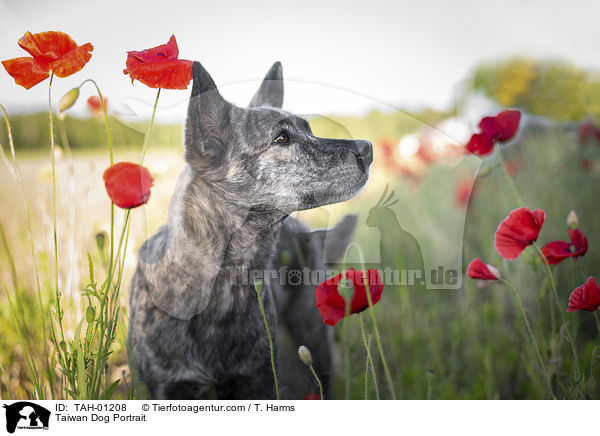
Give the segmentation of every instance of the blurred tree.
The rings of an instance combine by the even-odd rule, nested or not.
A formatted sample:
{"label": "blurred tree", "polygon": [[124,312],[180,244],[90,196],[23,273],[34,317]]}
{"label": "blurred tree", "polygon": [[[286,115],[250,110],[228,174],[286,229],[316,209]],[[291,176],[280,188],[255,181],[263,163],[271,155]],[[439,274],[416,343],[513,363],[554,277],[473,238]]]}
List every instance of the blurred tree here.
{"label": "blurred tree", "polygon": [[467,93],[473,90],[480,90],[503,106],[520,108],[530,113],[561,121],[577,121],[587,117],[595,119],[600,118],[600,75],[584,71],[567,62],[555,60],[536,60],[520,57],[494,63],[484,64],[478,67],[474,72],[471,81],[472,86],[467,88]]}

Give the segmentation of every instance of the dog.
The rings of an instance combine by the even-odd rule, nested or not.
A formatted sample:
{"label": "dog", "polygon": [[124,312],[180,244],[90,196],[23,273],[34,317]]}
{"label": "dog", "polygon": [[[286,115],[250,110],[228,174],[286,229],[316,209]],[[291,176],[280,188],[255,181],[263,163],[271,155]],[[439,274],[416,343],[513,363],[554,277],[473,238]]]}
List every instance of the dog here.
{"label": "dog", "polygon": [[312,231],[303,223],[291,217],[286,218],[282,226],[273,261],[274,267],[281,274],[272,279],[271,284],[277,309],[278,325],[279,369],[282,399],[300,399],[307,395],[318,393],[317,386],[313,376],[299,359],[297,352],[300,345],[306,346],[311,351],[314,368],[323,386],[324,396],[329,397],[332,383],[333,369],[332,345],[333,341],[333,328],[323,323],[315,304],[315,286],[326,279],[327,269],[341,260],[351,239],[357,220],[356,215],[347,215],[332,228]]}
{"label": "dog", "polygon": [[157,399],[274,399],[276,394],[268,337],[258,298],[262,300],[266,320],[273,338],[275,363],[277,359],[277,313],[271,284],[267,280],[258,296],[252,279],[244,281],[245,273],[273,269],[272,260],[283,222],[290,213],[347,200],[358,194],[368,181],[373,155],[372,145],[369,141],[321,138],[314,135],[305,119],[281,109],[283,101],[283,79],[281,63],[276,62],[268,72],[248,107],[242,108],[227,102],[220,94],[212,78],[199,62],[193,62],[193,83],[185,128],[184,166],[169,205],[168,220],[140,249],[130,295],[129,362],[146,386],[149,397]]}

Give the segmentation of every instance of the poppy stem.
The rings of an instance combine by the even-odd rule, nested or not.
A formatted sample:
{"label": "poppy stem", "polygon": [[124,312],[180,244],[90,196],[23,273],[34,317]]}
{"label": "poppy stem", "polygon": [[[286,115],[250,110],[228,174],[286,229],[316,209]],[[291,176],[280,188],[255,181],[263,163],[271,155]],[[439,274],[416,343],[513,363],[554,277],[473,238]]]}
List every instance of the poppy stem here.
{"label": "poppy stem", "polygon": [[319,387],[320,395],[320,399],[324,401],[324,397],[322,385],[320,380],[314,369],[313,365],[309,365],[309,368],[313,375]]}
{"label": "poppy stem", "polygon": [[153,125],[157,107],[158,102],[161,90],[159,87],[154,104],[150,123],[147,130],[141,152],[140,159],[140,165],[142,165],[144,160],[145,156],[149,143],[151,131]]}
{"label": "poppy stem", "polygon": [[501,164],[502,169],[509,186],[516,201],[519,206],[523,206],[523,202],[513,181],[511,176],[509,174],[500,148],[498,148],[498,158]]}
{"label": "poppy stem", "polygon": [[513,291],[523,318],[534,349],[536,355],[538,359],[540,367],[544,374],[545,381],[549,392],[553,399],[556,399],[552,389],[551,380],[544,362],[538,345],[532,330],[523,305],[522,301],[518,292],[514,286],[509,282],[503,278],[497,279],[505,284]]}
{"label": "poppy stem", "polygon": [[59,294],[59,280],[58,261],[57,238],[57,226],[56,203],[56,180],[55,157],[54,129],[53,124],[53,113],[51,101],[51,90],[54,74],[53,71],[50,76],[50,80],[48,90],[49,119],[50,131],[51,155],[52,184],[53,190],[53,233],[54,245],[55,267],[55,290],[57,297],[57,304],[60,304],[58,300]]}
{"label": "poppy stem", "polygon": [[396,393],[390,371],[384,354],[376,318],[372,307],[373,303],[369,285],[368,282],[368,273],[365,269],[364,255],[360,246],[360,245],[353,243],[347,247],[346,254],[349,252],[350,248],[355,246],[360,259],[360,263],[363,271],[367,276],[365,282],[366,293],[370,315],[372,322],[378,349],[384,370],[392,399],[396,400]]}
{"label": "poppy stem", "polygon": [[257,295],[260,310],[265,326],[270,349],[270,356],[276,394],[276,399],[279,400],[280,398],[278,384],[277,374],[275,362],[274,350],[273,343],[271,335],[263,304],[262,297],[261,293],[264,286],[262,282],[257,280],[254,284],[254,289]]}
{"label": "poppy stem", "polygon": [[80,84],[78,88],[81,88],[84,84],[88,82],[92,83],[95,87],[103,109],[103,111],[108,140],[109,142],[109,149],[110,165],[112,166],[114,162],[113,155],[113,144],[108,115],[107,112],[107,108],[102,94],[99,87],[96,82],[92,79],[86,79]]}
{"label": "poppy stem", "polygon": [[594,311],[594,315],[596,323],[599,332],[600,334],[600,316],[598,314],[599,310],[598,309]]}
{"label": "poppy stem", "polygon": [[344,298],[345,304],[345,315],[343,323],[343,348],[344,352],[345,392],[345,398],[346,400],[350,399],[351,389],[351,371],[350,366],[349,327],[350,303],[347,298]]}
{"label": "poppy stem", "polygon": [[[109,149],[109,156],[110,166],[114,165],[113,143],[109,120],[107,112],[106,102],[105,101],[98,85],[93,79],[85,79],[79,86],[80,89],[84,84],[88,82],[92,83],[95,87],[103,109],[104,118],[108,141]],[[112,267],[114,259],[114,212],[114,203],[111,202],[111,212],[110,255],[110,259],[108,267],[110,271]]]}
{"label": "poppy stem", "polygon": [[570,346],[572,352],[577,374],[581,373],[579,360],[575,342],[575,337],[571,335],[567,320],[563,311],[557,289],[556,283],[549,265],[544,255],[537,242],[533,241],[532,244],[535,248],[540,256],[543,264],[545,265],[548,276],[550,279],[551,285],[556,303],[566,335],[566,339]]}
{"label": "poppy stem", "polygon": [[367,356],[366,368],[367,374],[365,374],[365,399],[368,399],[368,392],[367,388],[368,378],[368,370],[370,365],[372,374],[375,390],[377,400],[380,400],[378,385],[373,361],[370,348],[371,334],[369,337],[368,342],[365,334],[364,323],[362,319],[362,316],[359,312],[358,316],[360,323],[362,337],[364,345],[366,350]]}

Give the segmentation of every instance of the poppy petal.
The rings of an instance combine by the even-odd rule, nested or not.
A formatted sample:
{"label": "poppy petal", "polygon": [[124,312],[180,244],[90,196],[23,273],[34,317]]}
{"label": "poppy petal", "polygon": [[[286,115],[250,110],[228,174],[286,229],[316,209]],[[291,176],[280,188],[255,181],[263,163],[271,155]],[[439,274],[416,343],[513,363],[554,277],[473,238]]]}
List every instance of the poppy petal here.
{"label": "poppy petal", "polygon": [[139,81],[147,86],[153,88],[176,89],[186,89],[192,77],[192,61],[182,60],[165,60],[167,61],[145,63],[141,63],[125,70],[124,73],[129,74],[131,78]]}
{"label": "poppy petal", "polygon": [[[354,292],[352,300],[350,304],[350,314],[358,313],[363,311],[369,307],[368,297],[367,297],[363,271],[356,271],[352,268],[345,272],[329,279],[317,286],[315,293],[316,299],[316,305],[322,317],[324,323],[330,325],[334,326],[342,319],[346,317],[346,303],[344,299],[338,291],[338,287],[341,280],[344,276],[352,282],[354,288]],[[372,306],[380,300],[384,286],[378,271],[370,268],[367,272],[367,277],[369,288],[371,294]]]}
{"label": "poppy petal", "polygon": [[569,229],[569,233],[571,244],[573,248],[572,256],[577,257],[582,256],[586,254],[588,249],[588,241],[584,234],[578,227],[574,229]]}
{"label": "poppy petal", "polygon": [[494,140],[506,141],[512,138],[516,133],[520,124],[521,112],[517,110],[505,110],[492,117],[485,117],[480,121],[479,126],[482,134],[491,138]]}
{"label": "poppy petal", "polygon": [[59,59],[69,52],[77,48],[75,41],[68,35],[62,32],[56,31],[48,31],[39,33],[31,34],[31,32],[26,32],[24,36],[18,42],[19,46],[25,50],[38,60],[48,63]]}
{"label": "poppy petal", "polygon": [[496,249],[503,258],[510,260],[514,260],[529,245],[536,240],[543,224],[545,219],[545,212],[541,210],[534,210],[533,212],[528,208],[523,207],[512,211],[499,225],[495,234],[494,243]]}
{"label": "poppy petal", "polygon": [[342,273],[329,279],[318,285],[315,291],[316,305],[320,313],[324,323],[332,326],[337,324],[345,315],[344,306],[345,308],[345,302],[343,298],[337,291],[339,282],[342,277]]}
{"label": "poppy petal", "polygon": [[120,162],[106,169],[103,175],[103,178],[107,192],[113,203],[119,207],[126,209],[134,208],[146,203],[149,199],[150,195],[150,190],[153,180],[147,168],[130,162]]}
{"label": "poppy petal", "polygon": [[567,311],[570,312],[582,310],[589,311],[595,311],[600,305],[600,291],[593,277],[589,277],[585,283],[574,290],[569,297],[569,302]]}
{"label": "poppy petal", "polygon": [[30,57],[21,57],[2,61],[2,64],[6,70],[14,79],[15,83],[27,89],[29,89],[49,77],[49,65]]}
{"label": "poppy petal", "polygon": [[491,280],[498,280],[498,278],[489,268],[487,264],[486,264],[478,258],[474,258],[470,263],[467,268],[467,276],[474,279]]}
{"label": "poppy petal", "polygon": [[[98,96],[95,95],[91,95],[87,100],[87,105],[90,110],[95,113],[103,111],[103,106],[102,102]],[[108,99],[104,98],[104,104],[107,104],[107,100]]]}
{"label": "poppy petal", "polygon": [[548,243],[542,248],[542,252],[549,265],[554,265],[558,264],[567,258],[572,256],[570,249],[569,243],[562,241],[553,241]]}
{"label": "poppy petal", "polygon": [[132,51],[128,52],[128,56],[126,62],[127,69],[131,68],[141,63],[158,62],[169,60],[177,60],[179,52],[177,43],[174,35],[172,35],[167,44],[159,45],[159,46],[141,51]]}
{"label": "poppy petal", "polygon": [[81,70],[91,58],[91,51],[93,51],[93,46],[89,42],[72,50],[65,54],[59,59],[50,63],[49,66],[56,76],[63,78],[67,77]]}
{"label": "poppy petal", "polygon": [[481,134],[476,133],[472,135],[468,143],[466,144],[465,149],[470,152],[479,156],[489,155],[492,152],[494,143],[491,137]]}

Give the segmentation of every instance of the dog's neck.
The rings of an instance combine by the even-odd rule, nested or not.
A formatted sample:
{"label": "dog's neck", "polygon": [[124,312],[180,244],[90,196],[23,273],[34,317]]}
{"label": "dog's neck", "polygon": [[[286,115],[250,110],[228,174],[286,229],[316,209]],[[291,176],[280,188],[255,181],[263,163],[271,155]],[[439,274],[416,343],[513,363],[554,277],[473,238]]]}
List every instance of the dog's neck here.
{"label": "dog's neck", "polygon": [[224,269],[237,269],[248,268],[263,269],[267,267],[278,235],[280,224],[286,215],[280,211],[265,207],[250,207],[239,200],[231,197],[227,191],[205,183],[199,175],[193,173],[187,166],[181,177],[182,181],[186,186],[182,188],[183,195],[176,200],[179,204],[170,206],[169,226],[177,219],[178,224],[172,227],[179,229],[185,238],[205,247],[210,253],[205,253],[205,260]]}
{"label": "dog's neck", "polygon": [[169,208],[169,218],[160,238],[155,241],[149,240],[140,254],[142,269],[151,290],[156,305],[173,316],[188,319],[209,307],[214,312],[225,312],[244,305],[234,304],[237,298],[255,297],[249,287],[253,286],[252,271],[263,271],[269,267],[274,247],[278,237],[280,225],[286,215],[281,212],[264,208],[250,208],[229,198],[228,194],[208,185],[186,165],[179,177]]}

